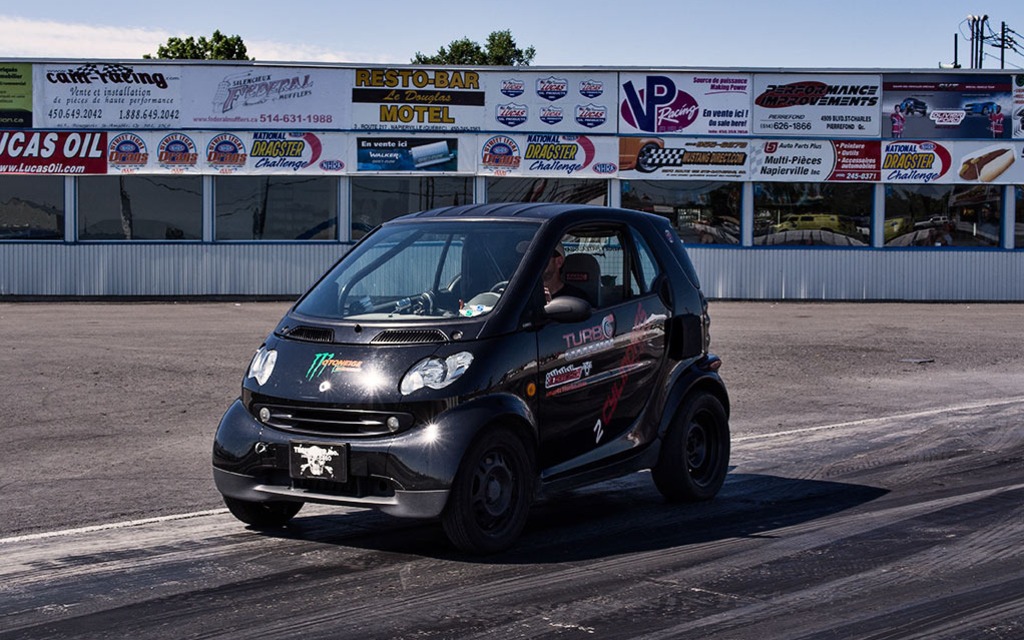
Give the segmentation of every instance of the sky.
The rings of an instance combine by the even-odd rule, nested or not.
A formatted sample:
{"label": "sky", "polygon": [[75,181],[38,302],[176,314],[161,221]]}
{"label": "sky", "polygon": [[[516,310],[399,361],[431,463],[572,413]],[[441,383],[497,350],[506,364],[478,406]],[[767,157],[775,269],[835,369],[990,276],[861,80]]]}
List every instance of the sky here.
{"label": "sky", "polygon": [[[138,59],[165,43],[169,37],[209,36],[216,30],[243,38],[250,56],[264,62],[343,62],[363,64],[408,64],[417,52],[432,53],[454,40],[467,37],[482,44],[491,31],[509,29],[520,47],[534,46],[537,52],[532,66],[791,68],[932,69],[954,60],[954,39],[959,39],[959,64],[969,68],[967,14],[988,14],[991,28],[998,33],[1002,22],[1024,35],[1024,4],[1018,0],[862,0],[851,2],[828,0],[704,0],[633,0],[621,3],[556,0],[433,0],[361,0],[218,1],[174,0],[169,2],[52,0],[33,2],[0,1],[0,58]],[[988,47],[985,68],[1000,68],[999,50]],[[1007,69],[1024,69],[1024,56],[1008,53]]]}

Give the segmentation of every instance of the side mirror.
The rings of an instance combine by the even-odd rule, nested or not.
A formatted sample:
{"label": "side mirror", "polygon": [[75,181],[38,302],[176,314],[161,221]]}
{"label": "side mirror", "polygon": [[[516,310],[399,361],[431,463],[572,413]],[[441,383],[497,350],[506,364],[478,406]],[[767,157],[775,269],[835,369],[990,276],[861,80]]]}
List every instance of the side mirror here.
{"label": "side mirror", "polygon": [[544,315],[547,319],[567,323],[580,322],[589,319],[592,314],[592,307],[586,300],[570,296],[562,296],[555,298],[543,307]]}

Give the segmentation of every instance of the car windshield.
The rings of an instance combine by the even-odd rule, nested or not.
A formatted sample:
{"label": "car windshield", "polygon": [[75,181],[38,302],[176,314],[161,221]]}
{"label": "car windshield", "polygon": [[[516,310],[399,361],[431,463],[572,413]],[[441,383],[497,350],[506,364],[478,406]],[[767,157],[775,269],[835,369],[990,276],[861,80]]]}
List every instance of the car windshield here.
{"label": "car windshield", "polygon": [[497,303],[505,287],[516,271],[539,226],[534,222],[479,221],[428,221],[385,225],[353,249],[299,303],[295,311],[304,315],[321,318],[362,321],[415,321],[471,317],[489,313]]}

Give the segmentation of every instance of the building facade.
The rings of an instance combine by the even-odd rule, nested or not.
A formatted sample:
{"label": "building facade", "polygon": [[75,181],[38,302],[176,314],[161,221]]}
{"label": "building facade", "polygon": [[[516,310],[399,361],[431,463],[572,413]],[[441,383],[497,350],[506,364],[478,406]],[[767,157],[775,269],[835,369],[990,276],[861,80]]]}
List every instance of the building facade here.
{"label": "building facade", "polygon": [[1024,75],[994,71],[522,68],[313,65],[243,62],[0,60],[0,297],[76,297],[295,296],[373,226],[405,213],[450,204],[509,201],[584,202],[644,210],[669,218],[688,245],[708,297],[742,299],[861,300],[1024,300]]}

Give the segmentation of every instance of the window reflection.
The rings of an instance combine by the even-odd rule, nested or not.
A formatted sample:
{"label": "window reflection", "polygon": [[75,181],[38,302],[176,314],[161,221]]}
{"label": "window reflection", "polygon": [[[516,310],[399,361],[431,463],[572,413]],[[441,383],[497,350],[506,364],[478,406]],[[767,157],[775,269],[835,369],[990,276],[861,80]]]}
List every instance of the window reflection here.
{"label": "window reflection", "polygon": [[487,194],[487,201],[491,203],[502,202],[548,202],[588,204],[603,206],[607,204],[607,181],[596,179],[530,178],[499,178],[489,177],[486,182]]}
{"label": "window reflection", "polygon": [[759,245],[793,245],[868,246],[870,237],[872,202],[872,184],[794,183],[754,182],[754,244]]}
{"label": "window reflection", "polygon": [[217,240],[327,240],[336,238],[338,202],[336,178],[311,176],[220,176],[215,179],[215,236]]}
{"label": "window reflection", "polygon": [[1019,250],[1024,249],[1024,187],[1020,186],[1014,187],[1015,197],[1015,216],[1014,239],[1014,247]]}
{"label": "window reflection", "polygon": [[651,181],[630,180],[622,182],[621,204],[625,208],[639,210],[663,215],[671,221],[685,243],[694,244],[738,244],[740,240],[741,183],[731,182],[685,181]]}
{"label": "window reflection", "polygon": [[473,177],[376,177],[354,177],[351,182],[352,239],[360,238],[379,224],[406,214],[438,207],[473,203]]}
{"label": "window reflection", "polygon": [[194,176],[123,175],[119,176],[91,176],[78,178],[78,202],[79,238],[85,240],[198,240],[202,238],[202,177]]}
{"label": "window reflection", "polygon": [[64,215],[64,178],[60,176],[0,176],[0,239],[63,239]]}
{"label": "window reflection", "polygon": [[886,246],[950,247],[955,246],[998,246],[1000,242],[1002,199],[1003,187],[990,185],[886,185],[885,190],[886,198],[884,232]]}

